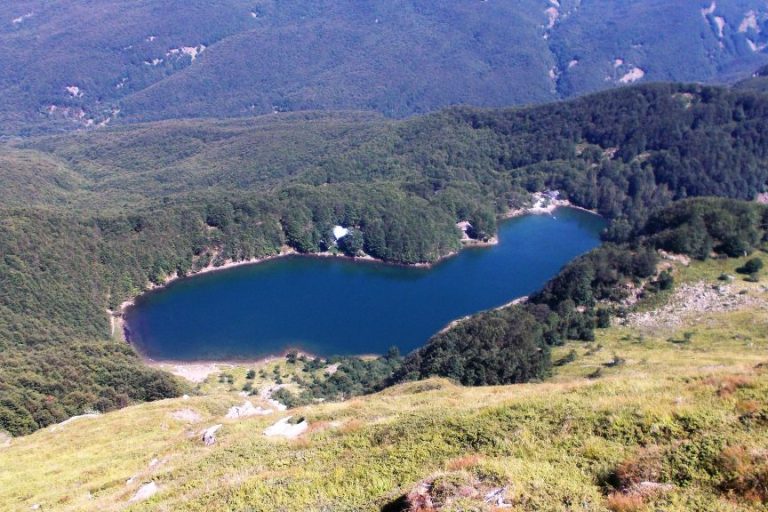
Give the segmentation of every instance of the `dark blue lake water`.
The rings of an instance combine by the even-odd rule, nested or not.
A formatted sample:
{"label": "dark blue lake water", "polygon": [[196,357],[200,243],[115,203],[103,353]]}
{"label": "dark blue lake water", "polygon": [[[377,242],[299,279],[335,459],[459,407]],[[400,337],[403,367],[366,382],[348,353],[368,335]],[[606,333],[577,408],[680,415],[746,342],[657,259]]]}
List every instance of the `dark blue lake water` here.
{"label": "dark blue lake water", "polygon": [[336,258],[288,257],[178,280],[164,288],[141,296],[125,314],[131,341],[145,356],[158,360],[204,360],[253,359],[269,355],[279,355],[291,347],[322,356],[382,353],[395,344],[404,354],[425,343],[429,337],[456,318],[501,305],[537,290],[566,263],[599,244],[599,233],[605,224],[601,218],[583,211],[561,207],[553,214],[520,217],[504,222],[499,229],[500,244],[494,247],[467,249],[429,269],[404,267]]}

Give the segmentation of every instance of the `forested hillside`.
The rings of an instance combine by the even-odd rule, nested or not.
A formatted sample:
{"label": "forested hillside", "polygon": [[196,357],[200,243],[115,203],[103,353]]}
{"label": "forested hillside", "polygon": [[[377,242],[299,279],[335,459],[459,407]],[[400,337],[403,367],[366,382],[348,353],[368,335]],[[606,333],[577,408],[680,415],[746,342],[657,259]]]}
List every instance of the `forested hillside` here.
{"label": "forested hillside", "polygon": [[[0,189],[5,199],[0,226],[0,339],[0,427],[18,435],[91,408],[106,410],[129,402],[178,394],[181,388],[166,376],[144,368],[130,348],[110,343],[108,310],[172,274],[184,275],[206,265],[275,254],[285,245],[305,254],[328,249],[330,228],[337,224],[359,230],[364,253],[395,263],[431,262],[460,248],[456,221],[470,220],[478,237],[495,233],[497,216],[526,204],[529,192],[556,188],[577,205],[594,209],[613,220],[605,237],[614,242],[579,263],[592,278],[567,280],[573,288],[560,288],[556,278],[531,304],[448,332],[407,362],[408,376],[448,375],[466,383],[516,382],[544,375],[551,364],[546,348],[567,338],[587,338],[599,316],[597,302],[612,298],[612,291],[623,278],[654,281],[652,247],[678,249],[675,239],[698,240],[680,252],[749,250],[761,243],[765,221],[760,210],[739,211],[739,203],[690,203],[703,210],[695,222],[674,208],[666,217],[652,217],[673,201],[695,196],[717,196],[749,200],[764,189],[768,175],[768,96],[701,86],[651,85],[607,92],[565,103],[521,109],[491,110],[455,108],[412,120],[395,122],[354,115],[291,115],[252,121],[202,121],[140,125],[91,133],[10,141],[0,148],[0,161],[12,171],[0,173]],[[484,376],[457,360],[458,367],[445,368],[443,346],[491,361],[479,345],[463,346],[474,337],[494,350],[499,339],[518,355]],[[711,218],[739,218],[750,232],[737,232],[730,223],[712,224]],[[527,331],[541,336],[522,340],[512,324],[539,325]]]}
{"label": "forested hillside", "polygon": [[213,3],[200,0],[128,2],[116,0],[18,0],[0,5],[0,136],[97,127],[118,123],[193,117],[241,117],[276,112],[316,109],[377,111],[393,118],[428,112],[450,105],[498,106],[539,103],[642,81],[726,81],[742,78],[766,62],[768,10],[761,0],[663,2],[656,0],[520,0],[513,2],[394,0],[386,2],[323,0],[296,2],[229,0]]}

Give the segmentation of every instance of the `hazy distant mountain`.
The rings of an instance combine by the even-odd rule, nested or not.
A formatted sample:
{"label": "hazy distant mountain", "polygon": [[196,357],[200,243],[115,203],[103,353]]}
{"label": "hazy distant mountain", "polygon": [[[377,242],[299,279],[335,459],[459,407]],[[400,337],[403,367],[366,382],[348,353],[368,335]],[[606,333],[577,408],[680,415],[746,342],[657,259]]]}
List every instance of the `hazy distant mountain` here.
{"label": "hazy distant mountain", "polygon": [[390,116],[404,116],[458,103],[491,106],[547,101],[621,84],[654,80],[713,81],[743,78],[768,60],[768,5],[762,0],[677,1],[663,0],[391,0],[311,0],[290,2],[271,0],[143,0],[18,0],[0,3],[0,134],[95,126],[103,123],[188,117],[231,117],[301,109],[372,109]]}
{"label": "hazy distant mountain", "polygon": [[757,70],[749,77],[734,84],[734,87],[743,90],[751,90],[764,93],[768,91],[768,65]]}

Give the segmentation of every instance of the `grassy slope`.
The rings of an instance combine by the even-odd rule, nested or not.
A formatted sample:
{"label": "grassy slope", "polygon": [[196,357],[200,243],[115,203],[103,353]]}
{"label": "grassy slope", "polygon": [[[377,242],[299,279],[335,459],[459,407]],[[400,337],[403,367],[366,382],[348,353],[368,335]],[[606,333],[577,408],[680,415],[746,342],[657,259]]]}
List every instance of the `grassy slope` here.
{"label": "grassy slope", "polygon": [[[705,321],[688,316],[677,330],[615,327],[599,331],[595,344],[572,344],[556,349],[555,360],[574,349],[579,357],[572,363],[558,368],[551,382],[502,387],[462,388],[440,379],[397,386],[372,396],[302,408],[292,413],[309,419],[311,432],[296,441],[275,441],[262,437],[261,430],[275,421],[277,416],[240,420],[223,420],[227,408],[243,400],[235,393],[245,381],[245,368],[233,369],[234,385],[220,384],[214,375],[201,388],[201,396],[144,404],[19,438],[0,450],[0,499],[10,510],[25,510],[39,502],[48,510],[123,510],[140,484],[155,480],[161,490],[153,500],[132,506],[137,510],[375,510],[410,489],[415,483],[438,471],[463,470],[509,483],[516,510],[604,510],[607,503],[604,476],[649,446],[667,448],[662,480],[686,483],[653,503],[663,510],[758,510],[760,506],[728,498],[717,491],[717,480],[704,466],[728,446],[758,447],[767,434],[766,425],[744,411],[757,402],[763,413],[768,391],[768,372],[755,367],[768,359],[766,287],[737,280],[731,285],[761,300],[760,307],[707,315]],[[740,260],[699,263],[677,270],[678,282],[715,282],[721,271],[733,272]],[[223,422],[217,445],[205,448],[198,439],[200,429]],[[172,418],[173,412],[188,408],[195,410],[203,420],[192,425]],[[689,344],[671,343],[684,332],[694,333]],[[616,355],[625,360],[623,365],[606,367]],[[598,368],[604,368],[599,379],[584,378]]]}

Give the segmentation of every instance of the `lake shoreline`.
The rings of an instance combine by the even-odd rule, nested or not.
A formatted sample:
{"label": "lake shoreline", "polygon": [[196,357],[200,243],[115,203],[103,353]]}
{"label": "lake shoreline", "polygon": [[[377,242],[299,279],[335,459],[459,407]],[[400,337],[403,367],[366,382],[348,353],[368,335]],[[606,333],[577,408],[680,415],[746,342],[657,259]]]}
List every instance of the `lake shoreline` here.
{"label": "lake shoreline", "polygon": [[[197,276],[230,269],[248,265],[255,265],[287,257],[320,258],[338,258],[352,261],[358,263],[368,263],[415,268],[429,269],[443,261],[458,254],[460,251],[453,251],[443,256],[435,262],[429,263],[417,263],[409,264],[390,262],[367,255],[353,257],[340,253],[325,252],[311,253],[301,253],[287,246],[283,246],[277,254],[263,257],[237,261],[227,261],[221,265],[215,266],[211,263],[197,271],[192,271],[182,276],[174,273],[166,277],[161,284],[149,283],[146,289],[133,298],[123,302],[116,311],[108,309],[107,311],[111,318],[111,337],[114,338],[116,333],[120,335],[120,340],[130,344],[144,357],[136,346],[131,343],[130,336],[130,331],[125,320],[126,311],[134,306],[137,299],[146,294],[161,290],[175,282],[184,279],[193,278]],[[495,244],[478,241],[478,244],[468,244],[464,247],[483,247]]]}
{"label": "lake shoreline", "polygon": [[[259,358],[228,359],[220,360],[192,360],[188,361],[180,360],[156,360],[142,355],[141,359],[147,366],[166,371],[194,383],[201,383],[205,381],[209,375],[218,372],[239,367],[248,367],[253,369],[258,368],[273,362],[284,360],[286,356],[292,350],[287,350],[282,356],[272,355]],[[317,357],[300,351],[298,355],[303,355],[310,359]]]}
{"label": "lake shoreline", "polygon": [[[281,355],[270,355],[258,358],[229,358],[220,360],[216,359],[184,360],[157,360],[140,354],[143,363],[148,366],[168,372],[196,384],[204,382],[211,374],[229,369],[246,367],[250,369],[255,369],[271,363],[285,360],[289,353],[296,352],[298,358],[303,356],[308,360],[319,359],[327,363],[330,358],[319,356],[299,349],[286,349]],[[343,357],[352,357],[364,360],[380,358],[383,354],[362,353]]]}
{"label": "lake shoreline", "polygon": [[[445,255],[434,262],[428,263],[405,264],[388,262],[369,256],[352,257],[339,253],[330,252],[302,254],[284,245],[277,254],[240,261],[227,261],[217,267],[211,263],[198,270],[179,277],[176,273],[167,276],[161,284],[150,283],[144,291],[132,299],[124,301],[116,311],[108,310],[110,317],[112,337],[130,344],[147,364],[153,366],[163,365],[216,364],[234,364],[263,363],[277,357],[284,357],[289,350],[284,351],[280,356],[272,355],[254,359],[252,358],[196,361],[164,359],[156,360],[148,356],[131,339],[130,327],[127,323],[126,314],[141,296],[164,288],[181,279],[190,278],[200,275],[247,265],[253,265],[290,256],[297,256],[313,258],[340,258],[356,262],[363,262],[404,267],[429,269],[458,254],[462,249],[492,247],[499,243],[497,235],[487,241],[462,238],[462,248]],[[504,220],[530,215],[553,215],[558,208],[568,208],[583,211],[597,216],[596,212],[573,206],[569,201],[544,196],[544,194],[533,194],[534,203],[531,207],[512,210],[500,218]],[[443,330],[454,323],[457,319],[447,325]]]}

